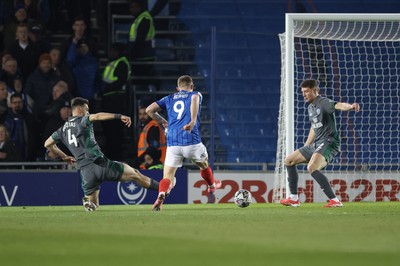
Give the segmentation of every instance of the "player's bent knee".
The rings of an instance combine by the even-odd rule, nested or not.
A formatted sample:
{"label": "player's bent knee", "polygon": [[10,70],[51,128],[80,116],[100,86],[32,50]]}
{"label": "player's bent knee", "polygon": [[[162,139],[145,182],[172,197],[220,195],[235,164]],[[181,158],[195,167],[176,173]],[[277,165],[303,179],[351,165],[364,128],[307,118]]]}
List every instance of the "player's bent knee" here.
{"label": "player's bent knee", "polygon": [[286,157],[284,161],[285,166],[292,166],[296,165],[296,163],[292,158]]}
{"label": "player's bent knee", "polygon": [[307,170],[310,174],[317,170],[318,170],[318,166],[317,168],[316,165],[312,164],[308,164],[307,166]]}

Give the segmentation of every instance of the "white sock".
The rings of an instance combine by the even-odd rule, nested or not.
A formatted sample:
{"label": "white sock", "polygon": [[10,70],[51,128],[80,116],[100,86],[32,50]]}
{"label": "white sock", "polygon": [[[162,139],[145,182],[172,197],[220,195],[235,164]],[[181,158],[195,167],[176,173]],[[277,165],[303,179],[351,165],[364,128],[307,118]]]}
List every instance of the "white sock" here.
{"label": "white sock", "polygon": [[336,197],[332,199],[331,200],[337,201],[335,202],[340,202],[340,200]]}
{"label": "white sock", "polygon": [[289,198],[294,201],[297,201],[298,199],[298,195],[296,194],[290,194]]}

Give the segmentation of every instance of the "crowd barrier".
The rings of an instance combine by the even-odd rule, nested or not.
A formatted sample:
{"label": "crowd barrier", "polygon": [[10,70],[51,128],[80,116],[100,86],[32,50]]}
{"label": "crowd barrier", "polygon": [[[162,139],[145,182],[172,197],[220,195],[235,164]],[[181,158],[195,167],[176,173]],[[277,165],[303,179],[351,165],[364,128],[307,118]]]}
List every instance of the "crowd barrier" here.
{"label": "crowd barrier", "polygon": [[[70,205],[80,205],[83,194],[81,187],[81,180],[78,171],[50,171],[27,170],[23,171],[12,171],[0,172],[0,206],[35,206]],[[100,192],[100,205],[126,204],[153,204],[157,196],[158,191],[147,190],[132,182],[105,182],[101,185]],[[187,170],[179,169],[176,174],[176,178],[179,179],[174,190],[174,197],[169,198],[167,202],[174,203],[187,203]],[[160,181],[162,177],[162,171],[158,170],[146,170],[141,173]]]}
{"label": "crowd barrier", "polygon": [[[81,205],[82,195],[79,173],[75,171],[27,170],[7,171],[0,171],[0,206],[38,206],[61,205]],[[187,171],[179,168],[176,174],[177,183],[166,203],[173,204],[229,203],[233,204],[233,197],[236,191],[241,188],[249,190],[253,197],[253,202],[260,203],[271,203],[273,198],[274,174],[269,172],[221,172],[215,171],[214,176],[223,182],[221,189],[217,190],[214,197],[209,197],[206,182],[202,179],[198,170]],[[396,173],[383,173],[381,175],[359,172],[350,175],[337,173],[328,175],[334,191],[344,202],[373,201],[400,201],[400,176]],[[100,205],[127,204],[153,204],[158,192],[144,189],[134,182],[106,182],[101,185],[100,200]],[[327,199],[317,183],[307,173],[300,173],[298,192],[302,202],[325,202]],[[157,180],[162,180],[162,170],[148,170],[141,172]]]}

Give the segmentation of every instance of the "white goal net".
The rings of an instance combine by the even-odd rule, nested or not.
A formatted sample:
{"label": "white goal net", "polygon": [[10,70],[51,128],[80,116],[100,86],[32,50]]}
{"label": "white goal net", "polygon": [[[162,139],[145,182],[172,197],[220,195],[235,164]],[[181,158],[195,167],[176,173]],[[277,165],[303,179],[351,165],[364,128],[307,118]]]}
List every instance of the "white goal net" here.
{"label": "white goal net", "polygon": [[[310,123],[307,116],[307,105],[302,97],[300,85],[304,79],[315,79],[319,81],[320,94],[334,100],[351,103],[356,102],[361,105],[361,112],[336,112],[336,120],[341,139],[341,151],[323,171],[327,175],[336,194],[343,201],[400,201],[400,50],[400,14],[286,14],[286,32],[280,35],[282,56],[281,97],[279,116],[277,155],[274,188],[274,202],[286,196],[286,170],[284,166],[284,158],[294,150],[301,147],[305,143],[310,127]],[[306,171],[306,165],[299,165],[299,194],[302,202],[316,202],[327,200],[318,185]]]}

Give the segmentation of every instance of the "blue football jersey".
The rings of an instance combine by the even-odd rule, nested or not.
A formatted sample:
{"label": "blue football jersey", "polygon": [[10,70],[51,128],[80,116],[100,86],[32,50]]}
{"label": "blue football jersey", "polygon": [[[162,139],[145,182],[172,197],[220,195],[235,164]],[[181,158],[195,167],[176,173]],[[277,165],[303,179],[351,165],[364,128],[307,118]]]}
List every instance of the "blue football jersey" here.
{"label": "blue football jersey", "polygon": [[[185,146],[197,144],[201,142],[201,138],[199,130],[200,122],[200,116],[201,108],[202,96],[200,92],[191,92],[182,90],[182,91],[163,97],[161,100],[157,101],[157,103],[162,109],[167,111],[168,117],[168,123],[167,146]],[[190,133],[187,131],[183,130],[183,127],[191,121],[191,113],[190,108],[192,95],[199,95],[200,99],[200,104],[196,123],[193,129]]]}

